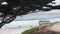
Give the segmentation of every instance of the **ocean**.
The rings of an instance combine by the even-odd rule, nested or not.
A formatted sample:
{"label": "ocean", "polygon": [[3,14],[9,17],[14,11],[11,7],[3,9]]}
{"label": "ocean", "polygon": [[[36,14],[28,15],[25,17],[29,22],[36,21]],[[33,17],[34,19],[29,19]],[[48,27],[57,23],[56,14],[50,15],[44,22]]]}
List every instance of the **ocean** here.
{"label": "ocean", "polygon": [[39,24],[39,20],[32,20],[28,21],[14,21],[8,24],[6,24],[1,28],[4,29],[9,29],[20,28],[25,28],[37,26],[39,25],[38,22]]}

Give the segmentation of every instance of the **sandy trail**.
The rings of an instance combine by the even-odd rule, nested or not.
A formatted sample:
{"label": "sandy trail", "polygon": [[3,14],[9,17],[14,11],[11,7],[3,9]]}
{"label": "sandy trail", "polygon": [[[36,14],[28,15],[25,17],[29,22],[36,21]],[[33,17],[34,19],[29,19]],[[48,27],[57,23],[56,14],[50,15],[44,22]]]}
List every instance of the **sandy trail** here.
{"label": "sandy trail", "polygon": [[60,32],[60,24],[54,24],[51,28],[51,30],[58,32]]}

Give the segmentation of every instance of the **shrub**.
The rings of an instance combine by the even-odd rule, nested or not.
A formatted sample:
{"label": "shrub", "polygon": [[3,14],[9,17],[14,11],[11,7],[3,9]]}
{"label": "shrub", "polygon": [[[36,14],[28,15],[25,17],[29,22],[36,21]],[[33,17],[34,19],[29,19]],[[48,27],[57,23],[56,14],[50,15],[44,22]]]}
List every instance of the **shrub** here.
{"label": "shrub", "polygon": [[37,27],[39,26],[35,27],[34,27],[21,33],[22,34],[31,34],[40,28]]}

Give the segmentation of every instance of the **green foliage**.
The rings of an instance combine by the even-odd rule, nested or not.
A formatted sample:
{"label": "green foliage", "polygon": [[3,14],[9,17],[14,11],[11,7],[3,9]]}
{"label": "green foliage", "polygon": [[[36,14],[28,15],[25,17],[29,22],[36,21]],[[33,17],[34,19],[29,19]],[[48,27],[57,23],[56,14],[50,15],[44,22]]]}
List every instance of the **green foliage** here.
{"label": "green foliage", "polygon": [[30,34],[36,31],[37,29],[38,31],[38,27],[33,27],[35,28],[32,28],[21,33],[22,34]]}

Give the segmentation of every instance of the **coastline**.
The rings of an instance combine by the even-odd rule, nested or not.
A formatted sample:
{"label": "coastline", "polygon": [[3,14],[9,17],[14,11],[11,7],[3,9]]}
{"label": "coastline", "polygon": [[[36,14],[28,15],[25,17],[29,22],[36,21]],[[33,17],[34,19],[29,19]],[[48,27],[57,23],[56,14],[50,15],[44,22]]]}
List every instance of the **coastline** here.
{"label": "coastline", "polygon": [[2,29],[4,30],[0,29],[0,34],[20,34],[24,31],[29,29],[33,27],[28,27],[30,28],[22,28],[10,29]]}

